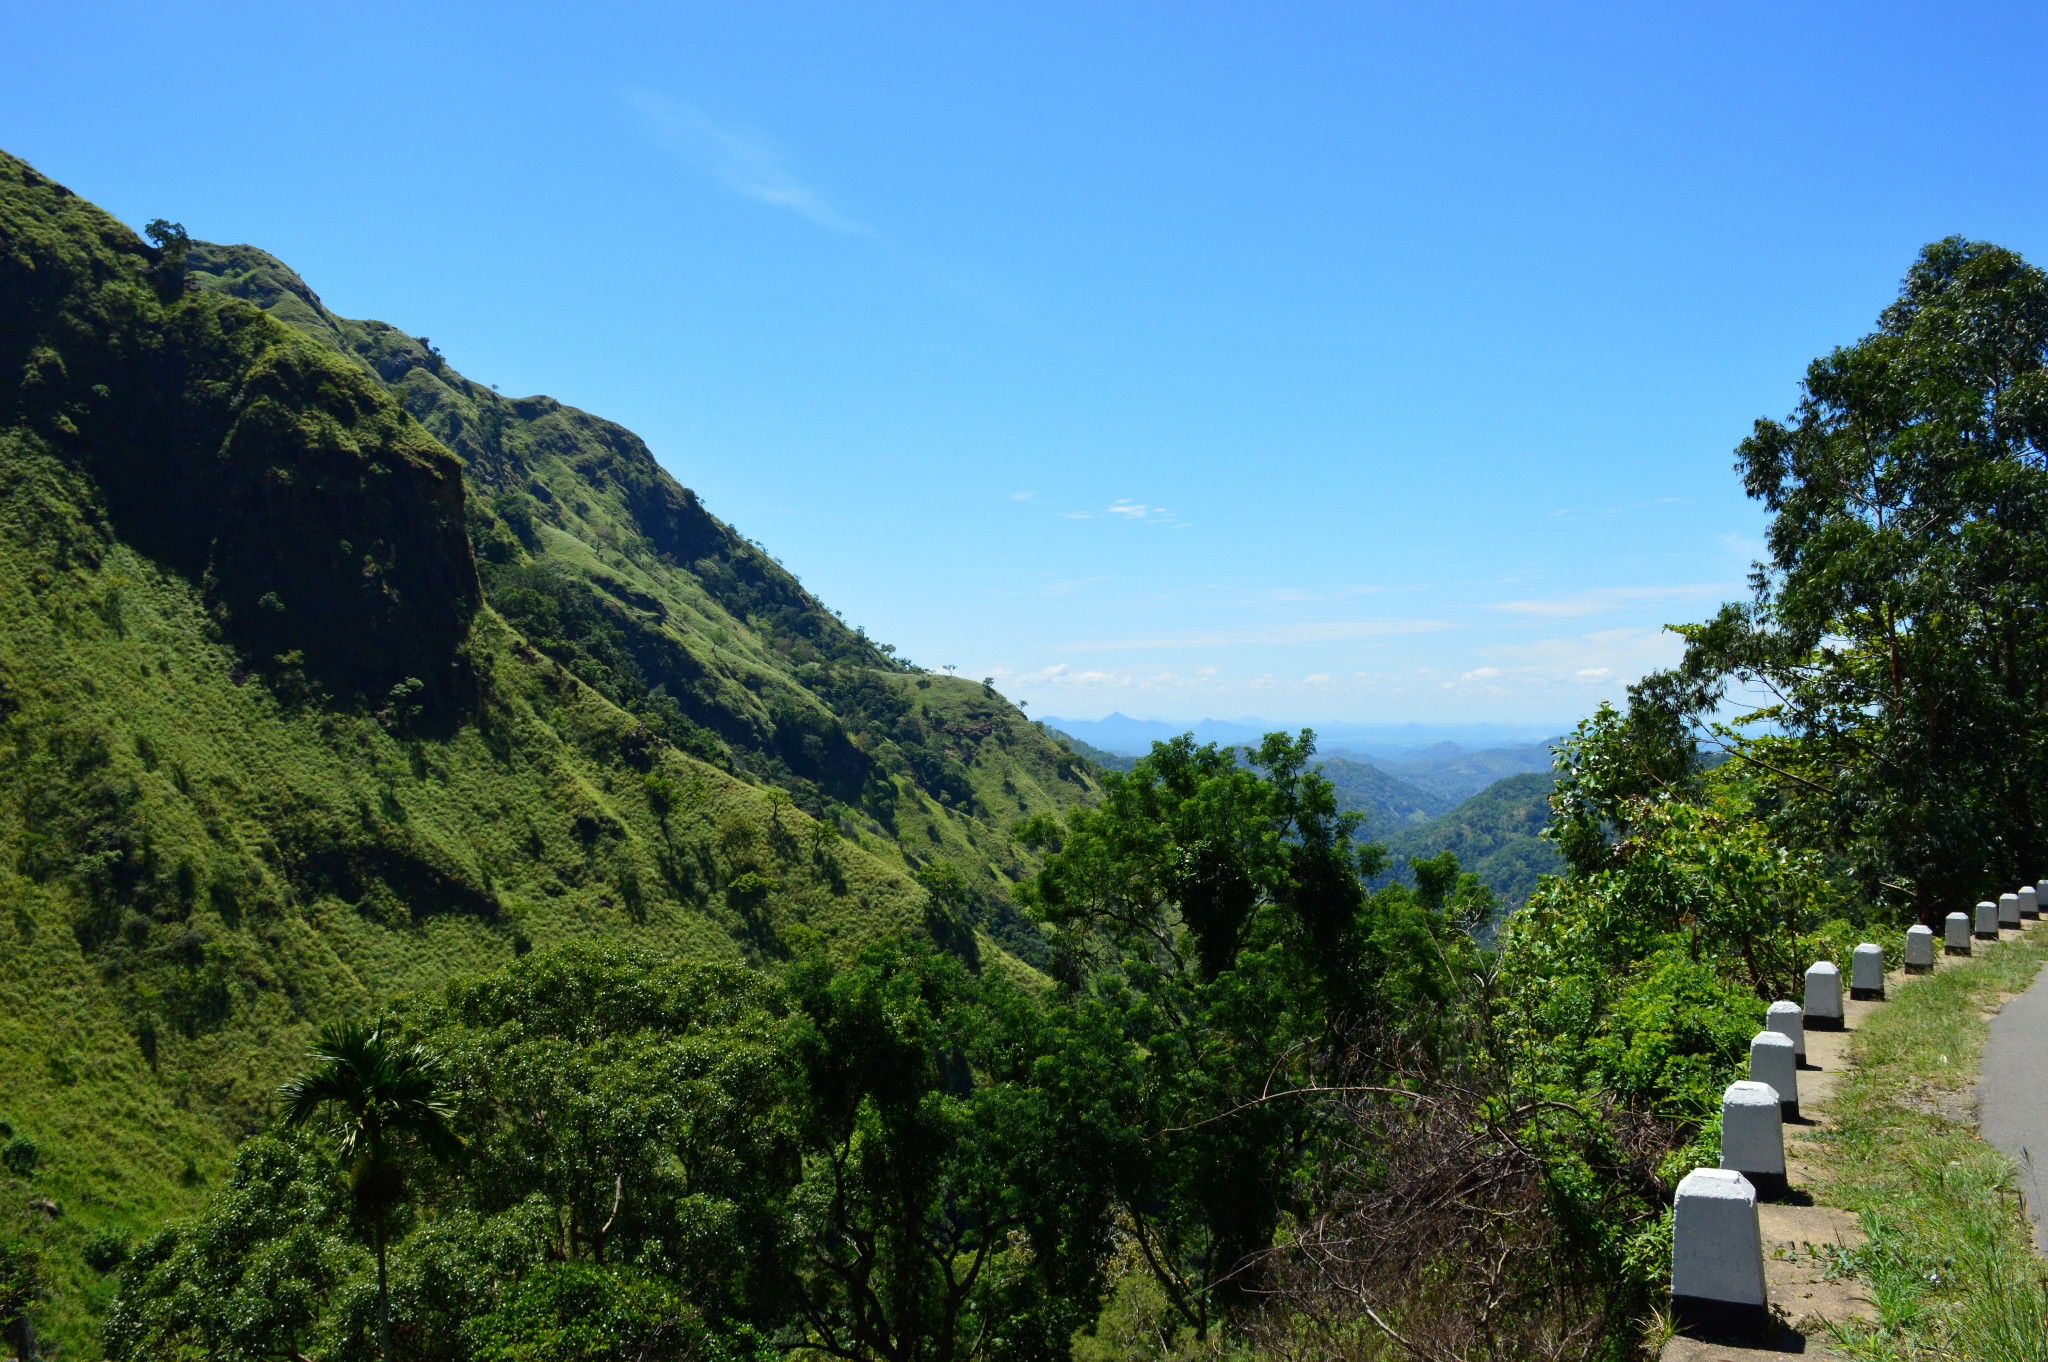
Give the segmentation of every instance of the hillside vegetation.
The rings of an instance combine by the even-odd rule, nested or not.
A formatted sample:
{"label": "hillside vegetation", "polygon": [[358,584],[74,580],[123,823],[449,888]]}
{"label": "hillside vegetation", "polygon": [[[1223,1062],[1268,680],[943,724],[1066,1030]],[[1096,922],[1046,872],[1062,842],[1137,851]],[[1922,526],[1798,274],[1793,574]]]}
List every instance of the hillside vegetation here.
{"label": "hillside vegetation", "polygon": [[0,734],[10,772],[0,813],[0,1116],[39,1142],[54,1304],[45,1330],[83,1350],[108,1286],[79,1256],[96,1234],[139,1231],[208,1195],[236,1142],[268,1123],[274,1091],[316,1027],[550,945],[586,938],[697,960],[770,960],[814,941],[841,946],[930,926],[972,956],[978,922],[1032,949],[1001,888],[1031,867],[1001,829],[1091,793],[1085,768],[981,685],[911,672],[842,624],[673,482],[628,432],[542,399],[507,403],[445,371],[393,362],[426,350],[376,325],[349,328],[381,363],[290,326],[223,289],[197,287],[215,254],[162,230],[157,247],[16,160],[0,156],[0,372],[21,377],[0,390]]}
{"label": "hillside vegetation", "polygon": [[1556,780],[1551,773],[1514,775],[1497,781],[1430,820],[1388,832],[1383,838],[1395,874],[1405,876],[1408,859],[1452,853],[1462,868],[1480,878],[1498,898],[1504,915],[1527,901],[1542,876],[1560,873],[1565,865],[1555,845],[1541,836],[1551,817],[1549,800]]}
{"label": "hillside vegetation", "polygon": [[985,686],[918,672],[821,604],[769,555],[708,513],[630,430],[544,397],[509,399],[458,374],[428,342],[381,323],[339,319],[290,269],[257,248],[194,243],[187,260],[197,285],[252,302],[377,379],[423,428],[462,459],[470,494],[464,514],[486,600],[537,648],[679,750],[785,791],[802,810],[869,838],[869,848],[910,868],[932,858],[956,865],[983,901],[994,903],[1025,869],[1007,832],[1020,817],[1087,796],[1091,784],[1063,747]]}

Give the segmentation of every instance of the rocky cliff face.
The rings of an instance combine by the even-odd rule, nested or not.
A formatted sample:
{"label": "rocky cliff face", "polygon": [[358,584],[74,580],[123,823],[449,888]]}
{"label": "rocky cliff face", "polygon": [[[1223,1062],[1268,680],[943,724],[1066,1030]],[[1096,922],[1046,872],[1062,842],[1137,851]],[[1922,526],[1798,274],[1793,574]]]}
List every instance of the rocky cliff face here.
{"label": "rocky cliff face", "polygon": [[118,536],[200,584],[219,625],[253,665],[294,685],[377,699],[411,678],[434,701],[458,700],[471,689],[456,656],[481,592],[465,526],[462,466],[367,375],[237,298],[190,291],[177,262],[142,244],[112,219],[17,161],[0,159],[7,196],[6,248],[0,255],[0,372],[23,376],[0,396],[0,422],[35,438],[92,476]]}

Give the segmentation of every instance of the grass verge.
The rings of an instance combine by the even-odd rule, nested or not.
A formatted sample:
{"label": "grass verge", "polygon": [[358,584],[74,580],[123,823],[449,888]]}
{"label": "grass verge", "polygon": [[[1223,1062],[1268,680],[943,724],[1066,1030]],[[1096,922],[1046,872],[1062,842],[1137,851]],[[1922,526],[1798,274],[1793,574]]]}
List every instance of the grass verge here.
{"label": "grass verge", "polygon": [[1835,1266],[1865,1283],[1879,1316],[1876,1324],[1837,1327],[1832,1344],[1853,1357],[1876,1360],[1955,1358],[2002,1362],[2048,1358],[2048,1266],[2035,1256],[2008,1157],[1977,1137],[1973,1092],[1988,1031],[1987,1018],[2006,996],[2026,989],[2048,958],[2048,930],[2037,929],[1967,962],[1944,960],[1940,971],[1897,989],[1896,1004],[1876,1011],[1854,1038],[1854,1066],[1834,1098],[1832,1123],[1818,1143],[1817,1199],[1859,1213],[1868,1241],[1842,1255]]}

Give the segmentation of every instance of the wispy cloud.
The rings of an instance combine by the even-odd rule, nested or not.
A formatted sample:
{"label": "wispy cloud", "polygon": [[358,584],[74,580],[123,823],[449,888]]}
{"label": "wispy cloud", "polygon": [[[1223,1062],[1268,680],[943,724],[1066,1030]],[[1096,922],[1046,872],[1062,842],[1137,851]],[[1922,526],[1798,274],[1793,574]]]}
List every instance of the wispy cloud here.
{"label": "wispy cloud", "polygon": [[1061,645],[1064,651],[1084,652],[1269,645],[1290,645],[1441,632],[1457,627],[1450,621],[1425,619],[1362,619],[1358,620],[1304,622],[1238,631],[1208,631],[1160,634],[1147,637]]}
{"label": "wispy cloud", "polygon": [[1032,500],[1036,495],[1035,491],[1027,490],[1025,491],[1013,492],[1007,495],[1010,500],[1021,502]]}
{"label": "wispy cloud", "polygon": [[1720,536],[1720,542],[1732,553],[1751,561],[1762,560],[1766,555],[1768,546],[1764,543],[1747,537],[1735,532],[1729,532]]}
{"label": "wispy cloud", "polygon": [[840,211],[788,168],[772,147],[761,136],[717,123],[695,107],[640,88],[628,87],[623,96],[649,134],[661,145],[698,170],[720,181],[730,190],[752,200],[790,211],[829,231],[869,236],[868,228]]}
{"label": "wispy cloud", "polygon": [[1184,529],[1187,523],[1180,521],[1170,509],[1137,501],[1129,498],[1118,498],[1100,511],[1082,510],[1071,510],[1061,513],[1062,517],[1071,520],[1107,519],[1128,523],[1144,523],[1169,525]]}
{"label": "wispy cloud", "polygon": [[1683,642],[1664,629],[1626,627],[1596,631],[1578,636],[1543,638],[1521,643],[1495,643],[1481,650],[1482,654],[1519,664],[1514,670],[1530,670],[1559,679],[1569,677],[1584,682],[1634,678],[1654,669],[1674,665],[1683,654]]}
{"label": "wispy cloud", "polygon": [[1738,584],[1718,583],[1695,583],[1678,585],[1605,587],[1556,597],[1509,600],[1492,603],[1491,609],[1507,613],[1548,618],[1569,618],[1603,613],[1646,602],[1725,598],[1742,590]]}
{"label": "wispy cloud", "polygon": [[1551,518],[1568,519],[1615,517],[1660,506],[1693,504],[1689,498],[1674,496],[1665,496],[1632,503],[1627,506],[1598,508],[1585,510],[1568,508],[1554,510],[1548,513]]}

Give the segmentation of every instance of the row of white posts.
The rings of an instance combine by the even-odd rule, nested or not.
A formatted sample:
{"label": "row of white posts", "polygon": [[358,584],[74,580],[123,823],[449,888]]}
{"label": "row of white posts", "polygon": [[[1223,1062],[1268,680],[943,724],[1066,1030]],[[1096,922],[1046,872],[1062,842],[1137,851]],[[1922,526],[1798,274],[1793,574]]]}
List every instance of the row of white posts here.
{"label": "row of white posts", "polygon": [[[1840,972],[1831,961],[1819,961],[1806,970],[1804,1006],[1787,1001],[1771,1003],[1764,1029],[1751,1041],[1749,1078],[1730,1085],[1724,1093],[1720,1167],[1692,1170],[1678,1186],[1674,1210],[1671,1300],[1673,1318],[1683,1326],[1758,1334],[1770,1325],[1757,1199],[1782,1197],[1788,1191],[1782,1123],[1799,1115],[1797,1068],[1805,1059],[1807,1030],[1839,1030],[1845,1024]],[[1974,915],[1952,912],[1945,921],[1945,951],[1952,955],[1970,955],[1973,938],[1990,941],[2039,919],[2040,905],[2035,885],[1978,904]],[[1866,942],[1853,950],[1849,996],[1882,1001],[1886,990],[1883,951]],[[1908,973],[1932,972],[1935,964],[1932,929],[1918,924],[1907,931],[1903,965]]]}

